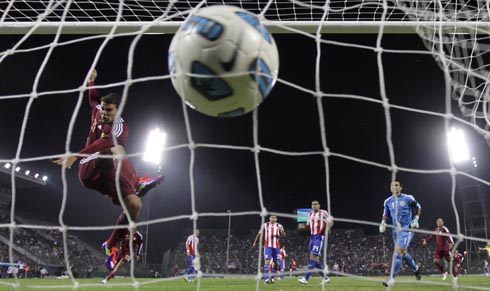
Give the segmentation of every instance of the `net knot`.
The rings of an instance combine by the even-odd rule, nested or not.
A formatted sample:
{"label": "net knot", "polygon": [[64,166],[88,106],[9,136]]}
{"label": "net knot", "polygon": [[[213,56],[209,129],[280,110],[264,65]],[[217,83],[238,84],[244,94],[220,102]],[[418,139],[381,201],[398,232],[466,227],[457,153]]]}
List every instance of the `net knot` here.
{"label": "net knot", "polygon": [[197,146],[194,142],[190,142],[188,146],[189,148],[189,149],[193,150],[197,148]]}
{"label": "net knot", "polygon": [[197,220],[198,218],[198,213],[197,212],[193,212],[193,214],[188,218],[191,220]]}
{"label": "net knot", "polygon": [[265,217],[269,214],[268,213],[266,208],[262,208],[261,214],[259,214],[263,217]]}

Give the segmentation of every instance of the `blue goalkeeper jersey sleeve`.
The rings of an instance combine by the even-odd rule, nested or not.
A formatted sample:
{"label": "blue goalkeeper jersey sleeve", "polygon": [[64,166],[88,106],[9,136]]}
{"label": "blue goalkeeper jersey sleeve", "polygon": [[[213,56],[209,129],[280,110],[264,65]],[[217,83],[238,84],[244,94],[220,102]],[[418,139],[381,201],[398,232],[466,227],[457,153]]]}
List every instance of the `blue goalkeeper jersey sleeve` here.
{"label": "blue goalkeeper jersey sleeve", "polygon": [[408,228],[410,227],[410,224],[413,218],[413,211],[421,208],[420,204],[418,203],[412,195],[403,194],[396,198],[393,196],[391,196],[384,201],[384,209],[383,216],[391,217],[393,225],[396,226],[398,221],[400,223],[401,227]]}

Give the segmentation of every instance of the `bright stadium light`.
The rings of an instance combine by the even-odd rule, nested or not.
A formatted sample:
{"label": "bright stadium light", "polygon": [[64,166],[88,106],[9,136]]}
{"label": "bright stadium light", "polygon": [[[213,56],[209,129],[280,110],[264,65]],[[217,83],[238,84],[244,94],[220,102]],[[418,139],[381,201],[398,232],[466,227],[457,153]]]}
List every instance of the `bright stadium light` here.
{"label": "bright stadium light", "polygon": [[478,167],[478,165],[475,157],[472,157],[473,167],[476,168]]}
{"label": "bright stadium light", "polygon": [[47,176],[43,176],[42,179],[43,181],[47,181],[48,179],[48,177]]}
{"label": "bright stadium light", "polygon": [[147,139],[145,151],[143,157],[143,161],[148,162],[155,164],[159,164],[161,160],[163,152],[166,142],[166,137],[167,137],[166,133],[162,131],[158,128],[154,128],[156,129],[151,130]]}
{"label": "bright stadium light", "polygon": [[15,171],[18,172],[19,172],[21,168],[19,167],[20,166],[16,167]]}
{"label": "bright stadium light", "polygon": [[34,178],[39,178],[39,173],[36,173],[34,176]]}
{"label": "bright stadium light", "polygon": [[10,169],[11,165],[10,163],[5,163],[4,167],[7,169]]}
{"label": "bright stadium light", "polygon": [[25,173],[25,175],[29,175],[30,174],[30,170],[26,170]]}
{"label": "bright stadium light", "polygon": [[463,131],[461,129],[457,129],[453,127],[447,135],[448,148],[450,153],[450,156],[453,162],[457,163],[470,160],[470,155]]}

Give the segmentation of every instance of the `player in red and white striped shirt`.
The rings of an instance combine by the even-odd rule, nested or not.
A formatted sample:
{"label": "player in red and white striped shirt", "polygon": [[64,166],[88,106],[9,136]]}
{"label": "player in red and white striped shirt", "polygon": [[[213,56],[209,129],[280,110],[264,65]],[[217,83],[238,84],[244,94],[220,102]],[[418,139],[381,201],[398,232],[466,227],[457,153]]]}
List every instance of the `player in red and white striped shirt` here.
{"label": "player in red and white striped shirt", "polygon": [[311,276],[312,272],[315,268],[320,270],[319,272],[323,279],[321,284],[327,284],[330,280],[326,274],[324,274],[321,270],[325,267],[321,261],[321,257],[323,256],[323,251],[325,238],[325,234],[330,233],[330,230],[333,225],[333,219],[326,210],[320,209],[320,205],[319,201],[315,200],[312,203],[312,210],[308,216],[307,224],[310,228],[311,234],[309,245],[309,250],[310,256],[309,260],[308,271],[303,278],[297,280],[302,284],[308,284],[309,277]]}
{"label": "player in red and white striped shirt", "polygon": [[196,273],[196,270],[194,264],[195,258],[199,255],[199,251],[198,250],[200,230],[196,229],[194,233],[194,234],[188,236],[186,242],[186,252],[188,259],[189,267],[185,274],[184,275],[184,279],[189,283],[193,282],[193,276],[188,276]]}
{"label": "player in red and white striped shirt", "polygon": [[256,237],[252,246],[255,247],[259,239],[261,234],[263,234],[264,240],[264,268],[263,266],[264,274],[264,279],[266,284],[273,284],[273,277],[270,276],[270,270],[269,268],[271,260],[273,261],[275,269],[279,271],[280,265],[280,237],[285,237],[285,232],[283,226],[277,222],[277,216],[271,215],[269,218],[269,222],[263,224]]}

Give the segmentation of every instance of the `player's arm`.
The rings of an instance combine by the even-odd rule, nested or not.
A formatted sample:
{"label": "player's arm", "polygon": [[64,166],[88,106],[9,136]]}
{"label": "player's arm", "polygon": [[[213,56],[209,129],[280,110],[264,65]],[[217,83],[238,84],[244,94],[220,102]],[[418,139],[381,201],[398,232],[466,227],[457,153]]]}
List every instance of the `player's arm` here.
{"label": "player's arm", "polygon": [[430,234],[427,238],[423,239],[423,245],[425,245],[431,241],[434,237],[434,234]]}
{"label": "player's arm", "polygon": [[387,223],[386,224],[387,216],[382,216],[382,219],[379,226],[379,231],[380,233],[384,233],[386,231],[386,227]]}
{"label": "player's arm", "polygon": [[328,234],[331,234],[331,229],[333,226],[334,225],[334,221],[333,217],[327,214],[326,222],[327,224],[327,228]]}
{"label": "player's arm", "polygon": [[92,108],[100,104],[101,102],[101,97],[98,91],[92,86],[95,86],[95,80],[97,77],[97,71],[94,69],[91,73],[89,77],[89,82],[88,84],[89,88],[89,92],[88,97],[89,95],[89,101],[90,105]]}
{"label": "player's arm", "polygon": [[254,242],[253,243],[253,247],[255,247],[260,237],[261,232],[259,232],[256,236]]}
{"label": "player's arm", "polygon": [[410,196],[413,200],[410,205],[414,208],[416,209],[416,214],[412,221],[411,220],[410,226],[413,228],[419,228],[419,220],[421,213],[421,205],[416,201],[414,197],[410,195]]}
{"label": "player's arm", "polygon": [[450,232],[448,228],[446,227],[442,228],[444,229],[444,233],[448,234],[447,238],[446,236],[445,239],[446,241],[450,250],[452,249],[454,245],[454,241],[452,237],[451,235],[450,237]]}
{"label": "player's arm", "polygon": [[[65,157],[61,157],[57,159],[52,160],[52,162],[58,165],[62,166],[66,164],[66,167],[66,168],[71,169],[72,165],[78,160],[77,156],[71,155],[72,156]],[[66,159],[66,163],[65,162]]]}
{"label": "player's arm", "polygon": [[[112,137],[106,137],[96,140],[95,142],[79,151],[78,154],[91,154],[105,150],[110,148],[114,146],[114,144],[112,141]],[[61,157],[52,161],[54,163],[61,166],[65,164],[66,159],[66,166],[69,170],[75,162],[83,157],[82,155],[73,154],[67,157]],[[109,154],[111,153],[106,153]]]}
{"label": "player's arm", "polygon": [[384,233],[386,230],[386,225],[387,225],[386,221],[389,217],[390,213],[389,210],[386,199],[383,204],[383,213],[381,221],[379,227],[379,231],[380,233]]}
{"label": "player's arm", "polygon": [[260,237],[260,236],[265,228],[264,224],[263,224],[260,229],[255,238],[255,239],[253,243],[253,247],[255,247],[256,246],[258,241]]}

